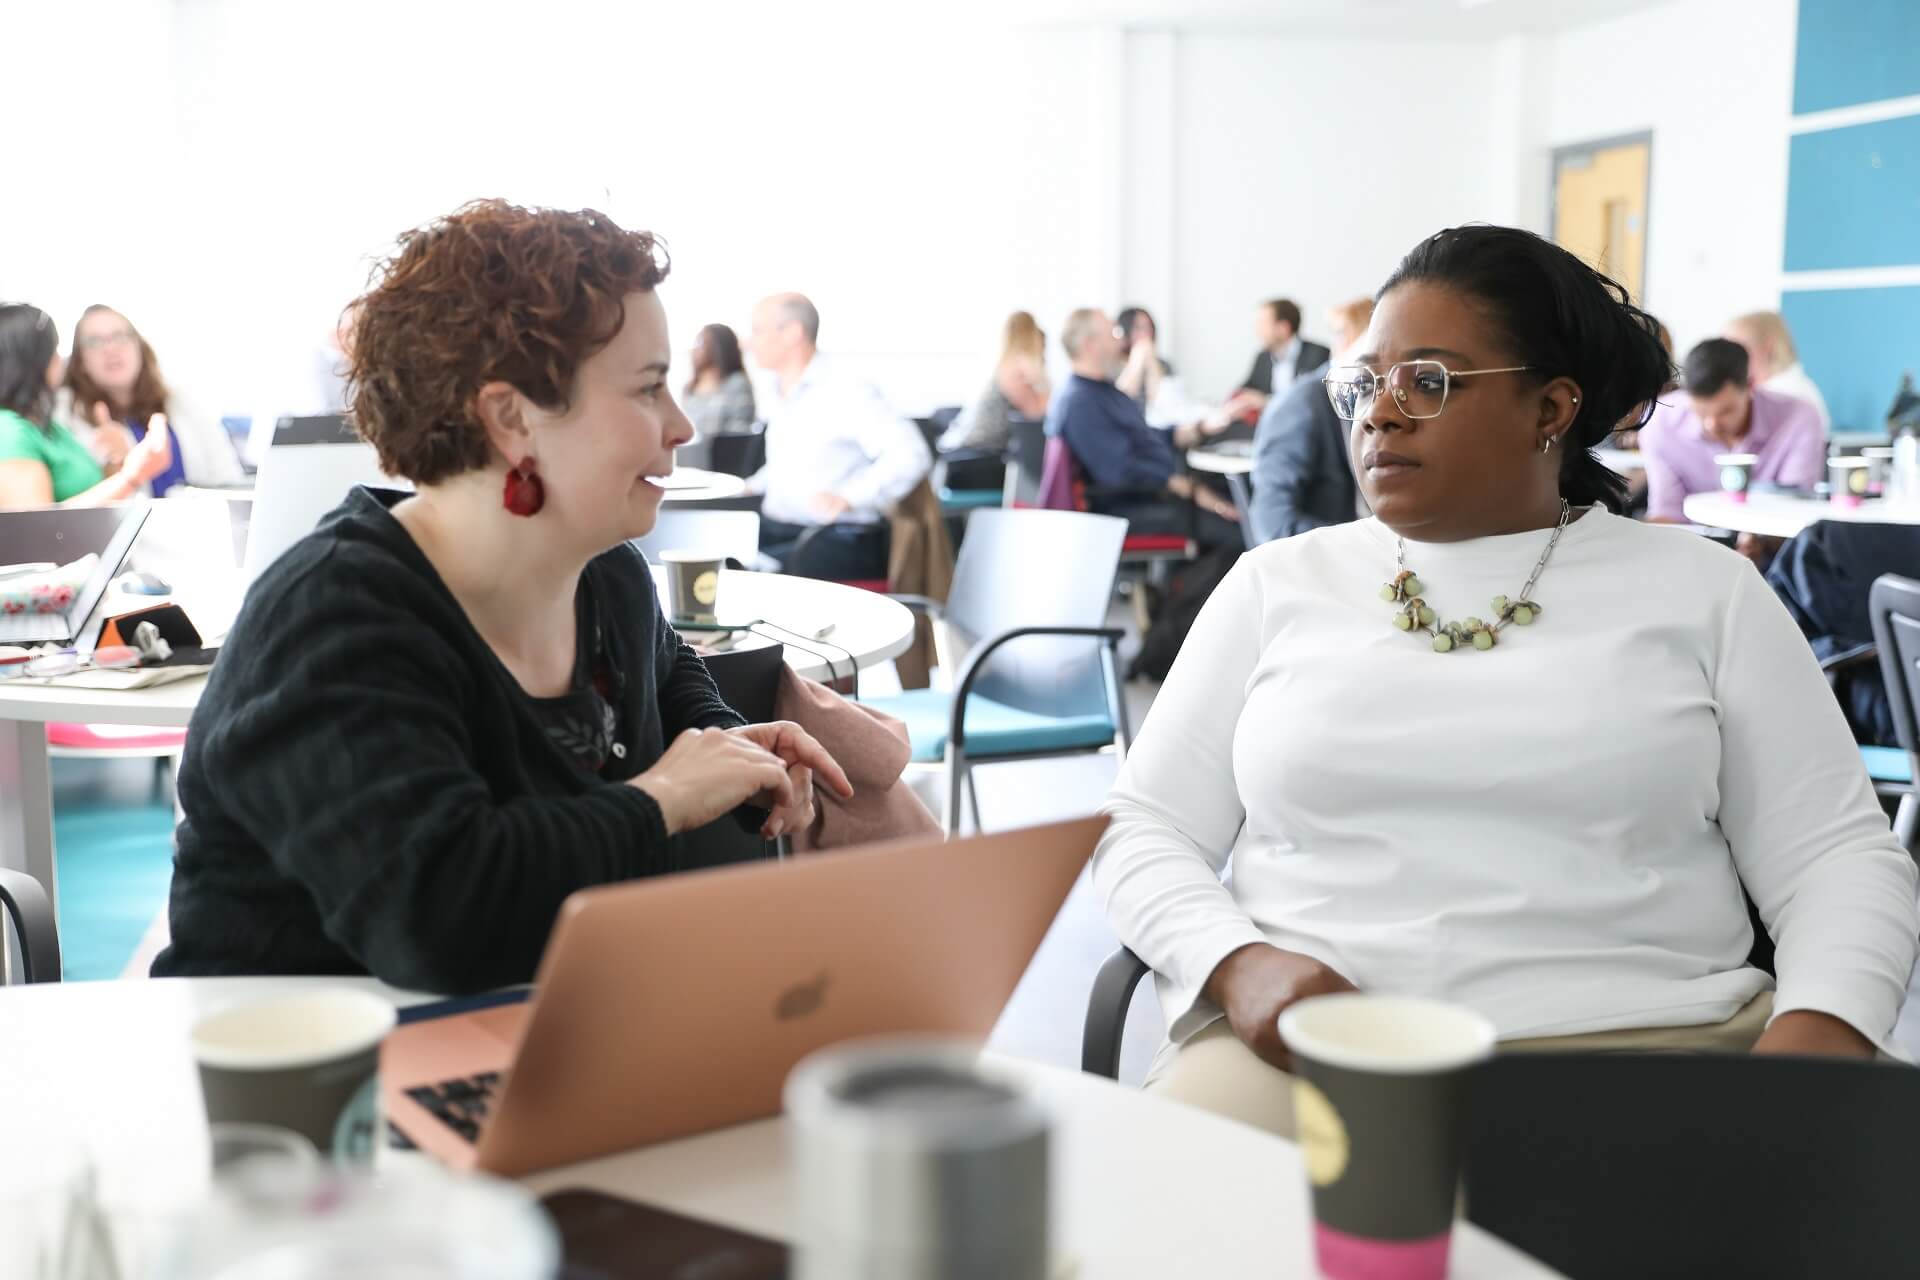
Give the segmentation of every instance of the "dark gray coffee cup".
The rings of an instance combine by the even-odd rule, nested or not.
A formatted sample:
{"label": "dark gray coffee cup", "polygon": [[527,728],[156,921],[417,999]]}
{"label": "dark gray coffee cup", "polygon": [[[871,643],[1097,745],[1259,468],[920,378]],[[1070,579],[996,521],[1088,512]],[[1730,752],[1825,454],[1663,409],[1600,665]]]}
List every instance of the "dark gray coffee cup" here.
{"label": "dark gray coffee cup", "polygon": [[211,1013],[195,1024],[190,1037],[210,1123],[268,1124],[302,1135],[338,1163],[370,1164],[385,1135],[378,1077],[380,1046],[398,1019],[392,1004],[370,993],[343,988],[318,990],[231,1006]]}
{"label": "dark gray coffee cup", "polygon": [[1305,1000],[1282,1013],[1278,1029],[1295,1061],[1295,1126],[1312,1189],[1316,1251],[1321,1272],[1332,1280],[1353,1280],[1390,1275],[1399,1280],[1441,1280],[1446,1274],[1464,1148],[1468,1081],[1472,1068],[1491,1054],[1496,1032],[1486,1019],[1466,1008],[1428,1000],[1349,993]]}
{"label": "dark gray coffee cup", "polygon": [[725,562],[722,557],[700,552],[665,551],[659,557],[667,572],[670,613],[673,618],[700,623],[711,623],[717,621],[717,602],[720,574]]}

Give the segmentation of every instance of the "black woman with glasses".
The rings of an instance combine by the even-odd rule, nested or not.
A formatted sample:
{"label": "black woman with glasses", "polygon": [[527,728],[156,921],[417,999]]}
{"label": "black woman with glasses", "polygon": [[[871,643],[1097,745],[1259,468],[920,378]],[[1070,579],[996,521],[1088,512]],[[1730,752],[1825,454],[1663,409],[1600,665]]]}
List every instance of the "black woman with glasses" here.
{"label": "black woman with glasses", "polygon": [[[1490,1018],[1507,1046],[1799,1053],[1867,1057],[1887,1048],[1916,952],[1915,867],[1894,841],[1840,713],[1796,627],[1746,561],[1694,534],[1622,519],[1624,484],[1590,454],[1635,407],[1653,401],[1671,374],[1652,321],[1616,285],[1553,244],[1524,231],[1479,225],[1446,230],[1413,248],[1382,288],[1366,335],[1324,378],[1373,517],[1274,542],[1245,554],[1199,616],[1116,783],[1094,873],[1121,939],[1154,968],[1170,1031],[1148,1087],[1285,1134],[1293,1129],[1288,1056],[1276,1015],[1306,995],[1354,989],[1459,1002]],[[1749,897],[1777,947],[1773,975],[1750,964]]]}

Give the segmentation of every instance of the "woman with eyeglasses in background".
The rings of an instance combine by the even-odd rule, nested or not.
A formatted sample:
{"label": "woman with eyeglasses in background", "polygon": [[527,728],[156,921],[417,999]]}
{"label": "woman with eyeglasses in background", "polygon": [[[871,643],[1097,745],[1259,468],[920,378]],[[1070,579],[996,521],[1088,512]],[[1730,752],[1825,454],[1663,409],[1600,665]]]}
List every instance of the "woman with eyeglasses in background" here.
{"label": "woman with eyeglasses in background", "polygon": [[0,304],[0,510],[58,505],[99,506],[123,501],[137,494],[172,462],[170,436],[164,415],[154,416],[141,442],[128,448],[109,471],[55,415],[55,392],[66,368],[58,349],[58,334],[49,315],[27,304]]}
{"label": "woman with eyeglasses in background", "polygon": [[[1118,779],[1093,872],[1121,938],[1156,970],[1170,1031],[1148,1087],[1282,1133],[1292,1129],[1289,1059],[1276,1016],[1299,998],[1354,989],[1459,1001],[1492,1019],[1508,1046],[1753,1051],[1868,1057],[1888,1044],[1916,952],[1915,866],[1894,840],[1836,704],[1793,622],[1744,560],[1700,537],[1621,519],[1625,483],[1591,456],[1631,408],[1653,401],[1671,374],[1653,325],[1616,284],[1532,233],[1483,225],[1446,230],[1415,247],[1386,282],[1358,351],[1325,377],[1374,517],[1270,543],[1244,555],[1199,616]],[[1775,942],[1777,981],[1748,963],[1753,939],[1743,889]]]}
{"label": "woman with eyeglasses in background", "polygon": [[164,380],[154,349],[124,315],[98,303],[87,308],[75,328],[57,415],[70,423],[105,466],[116,466],[145,434],[153,415],[164,415],[173,436],[173,460],[146,486],[154,497],[161,497],[180,484],[215,487],[240,485],[246,479],[239,457],[219,421],[197,410]]}

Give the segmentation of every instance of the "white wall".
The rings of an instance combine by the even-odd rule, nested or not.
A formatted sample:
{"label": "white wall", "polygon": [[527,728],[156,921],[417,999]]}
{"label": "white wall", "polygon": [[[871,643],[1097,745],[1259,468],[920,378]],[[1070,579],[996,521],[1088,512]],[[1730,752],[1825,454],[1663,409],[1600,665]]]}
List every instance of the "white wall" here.
{"label": "white wall", "polygon": [[[679,346],[712,319],[742,327],[755,298],[783,287],[812,292],[824,312],[824,344],[858,361],[908,410],[971,397],[980,388],[1006,311],[1031,308],[1053,334],[1072,305],[1149,305],[1194,394],[1219,395],[1246,371],[1253,305],[1278,293],[1301,301],[1315,338],[1327,305],[1372,290],[1412,242],[1443,225],[1477,219],[1544,226],[1549,146],[1653,127],[1655,139],[1648,301],[1687,343],[1776,293],[1783,225],[1793,0],[1686,0],[1562,36],[1427,44],[1089,27],[1009,28],[1004,16],[820,21],[756,11],[746,39],[730,9],[660,18],[658,8],[585,1],[299,5],[213,0],[36,1],[0,11],[0,44],[33,50],[9,91],[49,102],[49,128],[26,146],[45,198],[0,201],[0,296],[38,301],[67,328],[87,301],[115,302],[150,334],[172,374],[224,411],[248,411],[305,384],[336,315],[398,232],[481,194],[569,206],[592,205],[667,236],[676,264],[664,294]],[[84,79],[60,51],[84,47],[96,58]]]}
{"label": "white wall", "polygon": [[1403,254],[1427,234],[1460,222],[1493,218],[1494,156],[1486,141],[1493,54],[1487,46],[1187,35],[1179,40],[1176,163],[1167,183],[1176,194],[1173,315],[1168,349],[1182,367],[1189,393],[1214,398],[1240,384],[1256,350],[1251,331],[1257,302],[1280,294],[1303,306],[1305,335],[1324,340],[1327,307],[1374,291]]}
{"label": "white wall", "polygon": [[1796,0],[1682,0],[1672,4],[1541,41],[1547,66],[1546,141],[1555,147],[1652,129],[1653,141],[1645,303],[1674,334],[1677,352],[1720,332],[1725,320],[1745,310],[1777,307],[1783,255]]}

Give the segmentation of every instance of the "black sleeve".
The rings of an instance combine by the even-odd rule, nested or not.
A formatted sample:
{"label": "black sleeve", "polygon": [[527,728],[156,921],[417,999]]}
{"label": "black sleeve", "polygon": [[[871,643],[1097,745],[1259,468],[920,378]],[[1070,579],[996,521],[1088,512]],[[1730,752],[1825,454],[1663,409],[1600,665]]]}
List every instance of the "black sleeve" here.
{"label": "black sleeve", "polygon": [[535,969],[559,907],[578,888],[680,869],[681,845],[668,837],[656,802],[634,787],[604,782],[572,797],[496,796],[475,763],[480,753],[513,748],[470,727],[468,703],[483,696],[458,648],[434,632],[396,582],[363,580],[350,597],[302,603],[292,586],[254,611],[263,621],[225,649],[215,679],[224,696],[209,698],[196,718],[194,747],[208,776],[219,778],[224,806],[279,870],[310,892],[327,934],[372,974],[399,987],[449,992],[485,989],[526,979]]}
{"label": "black sleeve", "polygon": [[666,740],[689,728],[731,728],[745,724],[746,720],[723,700],[702,659],[662,618],[659,625],[658,682],[661,720]]}
{"label": "black sleeve", "polygon": [[1321,526],[1324,522],[1304,509],[1304,500],[1317,472],[1320,433],[1315,422],[1313,398],[1325,394],[1316,383],[1298,382],[1270,401],[1257,426],[1254,438],[1251,505],[1249,515],[1255,542],[1262,544]]}

